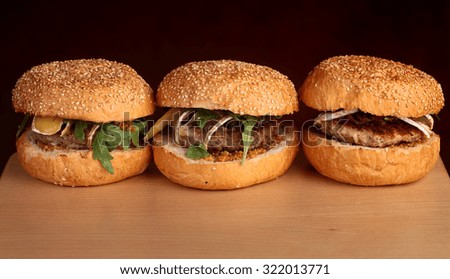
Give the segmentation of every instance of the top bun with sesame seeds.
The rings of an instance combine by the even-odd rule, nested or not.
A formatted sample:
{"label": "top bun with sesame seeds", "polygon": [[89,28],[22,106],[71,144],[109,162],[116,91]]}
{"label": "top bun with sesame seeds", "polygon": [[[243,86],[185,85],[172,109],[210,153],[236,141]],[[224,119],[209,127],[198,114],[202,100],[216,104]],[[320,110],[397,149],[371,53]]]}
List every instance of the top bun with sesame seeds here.
{"label": "top bun with sesame seeds", "polygon": [[76,119],[101,123],[113,121],[123,121],[124,113],[128,113],[128,119],[132,120],[152,114],[155,108],[151,88],[136,71],[129,66],[124,64],[103,59],[81,59],[77,60],[57,61],[36,66],[25,73],[19,78],[13,91],[12,100],[15,111],[38,116],[55,116],[67,119]]}
{"label": "top bun with sesame seeds", "polygon": [[413,117],[420,117],[426,114],[436,114],[444,107],[444,98],[441,86],[433,77],[409,65],[381,58],[366,56],[338,56],[324,60],[311,71],[300,89],[301,100],[308,106],[321,111],[334,111],[340,109],[350,110],[357,109],[378,116]]}
{"label": "top bun with sesame seeds", "polygon": [[211,110],[228,110],[241,115],[245,114],[257,116],[271,115],[278,116],[289,114],[298,111],[298,97],[293,83],[283,74],[269,67],[239,61],[225,60],[191,62],[175,69],[165,76],[158,88],[157,99],[158,106],[167,107],[190,108],[203,108]]}
{"label": "top bun with sesame seeds", "polygon": [[434,120],[430,114],[436,114],[444,107],[444,98],[441,86],[433,77],[411,66],[385,59],[375,57],[350,55],[333,57],[323,61],[311,71],[299,90],[301,100],[308,106],[324,112],[312,121],[312,126],[304,128],[302,135],[302,146],[305,156],[318,172],[335,180],[351,184],[372,186],[404,184],[415,181],[425,176],[434,166],[439,156],[440,144],[439,136],[432,131]]}
{"label": "top bun with sesame seeds", "polygon": [[[146,128],[146,117],[154,112],[155,107],[152,89],[130,66],[121,63],[100,59],[81,59],[78,60],[57,61],[33,67],[19,78],[12,93],[12,101],[15,111],[25,113],[25,117],[19,130],[16,144],[19,161],[28,174],[44,181],[60,185],[75,186],[101,185],[118,181],[142,173],[148,166],[151,156],[151,149],[143,140]],[[30,115],[32,117],[31,128],[22,133]]]}
{"label": "top bun with sesame seeds", "polygon": [[[173,70],[165,76],[158,88],[156,99],[159,106],[172,108],[152,127],[147,136],[153,139],[153,150],[155,164],[164,175],[174,182],[188,187],[213,190],[237,189],[272,180],[282,175],[292,163],[298,150],[299,139],[292,121],[282,121],[281,116],[298,111],[298,97],[294,86],[288,78],[279,72],[269,67],[239,61],[225,60],[190,62]],[[171,124],[167,130],[163,129],[162,123]]]}

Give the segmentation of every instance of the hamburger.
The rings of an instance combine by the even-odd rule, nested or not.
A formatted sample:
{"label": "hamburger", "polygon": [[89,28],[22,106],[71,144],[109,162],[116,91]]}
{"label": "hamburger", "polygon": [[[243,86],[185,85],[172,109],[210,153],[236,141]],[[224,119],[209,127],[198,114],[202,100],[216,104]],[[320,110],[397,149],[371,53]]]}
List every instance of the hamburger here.
{"label": "hamburger", "polygon": [[292,163],[298,150],[299,137],[295,130],[292,120],[281,117],[298,111],[298,96],[293,84],[288,78],[277,71],[268,67],[233,60],[217,60],[187,63],[173,70],[164,77],[157,90],[156,101],[158,106],[170,108],[155,124],[149,131],[147,137],[152,140],[155,165],[167,178],[179,184],[194,188],[212,190],[220,190],[242,188],[274,179],[282,175]]}
{"label": "hamburger", "polygon": [[81,59],[79,60],[57,61],[33,67],[19,78],[12,92],[12,102],[16,112],[26,114],[18,130],[16,145],[19,161],[27,173],[34,177],[54,184],[70,186],[86,186],[112,183],[142,173],[148,166],[151,156],[151,147],[144,144],[143,138],[147,130],[145,117],[153,113],[154,105],[152,89],[132,68],[121,63],[98,59]]}
{"label": "hamburger", "polygon": [[302,129],[302,148],[307,159],[316,170],[323,175],[338,181],[351,184],[372,186],[404,184],[421,179],[433,168],[439,156],[440,146],[440,137],[432,131],[434,122],[432,114],[437,114],[444,106],[444,98],[441,86],[433,77],[411,66],[389,60],[366,56],[336,56],[323,61],[311,71],[298,91],[301,99],[307,106],[323,112]]}

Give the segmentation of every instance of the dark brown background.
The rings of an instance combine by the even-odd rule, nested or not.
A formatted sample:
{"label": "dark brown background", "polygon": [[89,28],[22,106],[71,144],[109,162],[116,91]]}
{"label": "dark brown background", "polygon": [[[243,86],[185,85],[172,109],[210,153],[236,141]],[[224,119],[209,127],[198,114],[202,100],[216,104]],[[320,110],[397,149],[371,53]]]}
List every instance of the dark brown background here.
{"label": "dark brown background", "polygon": [[[0,4],[0,95],[1,100],[2,146],[0,154],[0,171],[8,158],[15,151],[14,136],[22,116],[13,112],[10,99],[12,88],[22,73],[35,65],[56,60],[83,58],[105,58],[129,64],[155,89],[166,73],[185,62],[209,59],[235,59],[270,66],[289,76],[298,89],[310,69],[322,60],[334,55],[349,54],[360,54],[377,56],[411,64],[435,77],[441,84],[448,100],[450,87],[450,5],[443,1],[406,1],[402,4],[390,1],[337,1],[330,3],[319,1],[295,1],[290,2],[277,1],[267,4],[256,1],[184,1],[180,3],[169,1],[162,3],[136,4],[131,1],[81,4],[70,1],[23,3]],[[448,122],[450,118],[449,109],[445,108],[439,115],[441,120],[437,124],[436,130],[442,137],[442,155],[447,169],[450,165],[449,134]],[[300,122],[316,114],[302,106],[300,113],[295,116]]]}

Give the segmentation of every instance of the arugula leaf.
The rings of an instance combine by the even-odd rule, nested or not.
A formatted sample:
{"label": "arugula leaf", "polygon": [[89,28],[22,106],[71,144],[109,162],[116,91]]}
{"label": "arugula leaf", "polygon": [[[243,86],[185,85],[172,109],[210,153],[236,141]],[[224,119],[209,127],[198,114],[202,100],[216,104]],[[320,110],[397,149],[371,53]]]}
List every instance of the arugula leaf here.
{"label": "arugula leaf", "polygon": [[192,159],[199,159],[204,158],[210,155],[203,144],[199,144],[195,145],[190,145],[185,154],[186,157]]}
{"label": "arugula leaf", "polygon": [[96,135],[93,141],[93,159],[95,160],[99,160],[101,164],[109,173],[114,174],[114,170],[111,161],[113,158],[109,152],[108,148],[104,142],[106,141],[107,137],[107,136],[103,131],[103,127]]}
{"label": "arugula leaf", "polygon": [[241,122],[248,121],[254,121],[259,122],[263,120],[263,117],[259,117],[250,115],[241,115],[230,112],[227,113],[234,118],[236,120]]}
{"label": "arugula leaf", "polygon": [[134,128],[138,130],[140,134],[145,134],[145,133],[147,126],[147,121],[134,121],[133,124]]}
{"label": "arugula leaf", "polygon": [[147,122],[145,121],[135,121],[132,126],[131,133],[131,140],[134,146],[139,147],[140,144],[139,139],[139,135],[141,134],[145,135],[147,126]]}
{"label": "arugula leaf", "polygon": [[18,127],[18,130],[16,134],[16,138],[18,138],[20,136],[24,129],[28,121],[30,115],[27,113],[26,113],[21,123]]}
{"label": "arugula leaf", "polygon": [[196,119],[194,120],[198,121],[199,126],[202,130],[203,129],[205,125],[209,120],[214,119],[219,117],[219,115],[214,111],[200,108],[196,110]]}
{"label": "arugula leaf", "polygon": [[102,125],[102,130],[101,130],[105,135],[105,143],[110,151],[116,149],[118,145],[125,145],[124,140],[123,141],[125,131],[123,131],[120,127],[116,125],[111,123],[107,123],[107,124]]}
{"label": "arugula leaf", "polygon": [[139,135],[144,133],[148,122],[142,121],[134,121],[130,129],[123,130],[120,126],[110,123],[103,124],[94,137],[92,146],[93,150],[93,159],[99,160],[102,165],[109,173],[113,174],[114,172],[111,161],[113,158],[110,153],[111,151],[117,149],[120,145],[124,150],[128,150],[132,143],[135,147],[139,147]]}
{"label": "arugula leaf", "polygon": [[241,161],[241,165],[243,164],[246,158],[249,148],[252,143],[254,139],[252,135],[251,134],[253,128],[258,122],[262,120],[262,119],[263,118],[249,115],[240,115],[230,112],[229,113],[234,119],[239,121],[243,124],[244,128],[243,132],[242,133],[243,147],[244,145],[243,152],[243,156]]}
{"label": "arugula leaf", "polygon": [[256,117],[249,117],[249,119],[245,121],[242,122],[244,126],[244,129],[242,133],[243,147],[244,145],[243,151],[243,155],[241,163],[241,165],[243,164],[246,158],[249,148],[252,143],[254,139],[254,138],[251,134],[253,128],[257,122],[254,118]]}
{"label": "arugula leaf", "polygon": [[85,131],[83,131],[87,128],[87,124],[85,121],[79,120],[75,122],[75,126],[74,133],[76,139],[80,141],[83,141],[85,138]]}
{"label": "arugula leaf", "polygon": [[131,137],[131,141],[135,147],[139,146],[139,131],[137,128],[135,131],[131,131],[129,134]]}
{"label": "arugula leaf", "polygon": [[130,131],[123,131],[122,129],[122,134],[123,138],[121,139],[121,143],[122,147],[124,150],[128,150],[129,149],[131,145],[130,140],[131,138]]}

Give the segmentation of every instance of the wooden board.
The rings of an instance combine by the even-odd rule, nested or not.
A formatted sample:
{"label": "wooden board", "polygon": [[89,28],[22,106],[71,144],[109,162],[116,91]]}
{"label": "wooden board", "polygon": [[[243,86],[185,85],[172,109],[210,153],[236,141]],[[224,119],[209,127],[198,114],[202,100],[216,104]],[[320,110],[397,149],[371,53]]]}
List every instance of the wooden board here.
{"label": "wooden board", "polygon": [[152,167],[144,174],[112,185],[83,188],[59,187],[33,179],[24,172],[17,161],[17,155],[12,155],[3,173],[0,184],[0,258],[7,258],[450,258],[450,179],[441,160],[427,177],[418,182],[395,187],[361,187],[342,184],[321,176],[309,166],[301,155],[285,175],[274,181],[241,190],[211,192],[186,188],[170,182]]}

